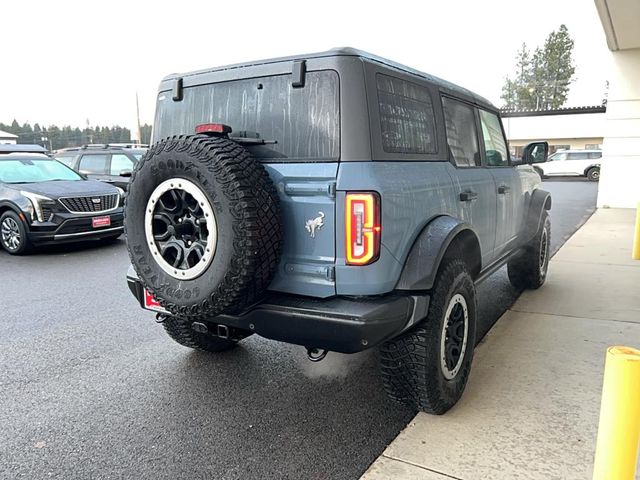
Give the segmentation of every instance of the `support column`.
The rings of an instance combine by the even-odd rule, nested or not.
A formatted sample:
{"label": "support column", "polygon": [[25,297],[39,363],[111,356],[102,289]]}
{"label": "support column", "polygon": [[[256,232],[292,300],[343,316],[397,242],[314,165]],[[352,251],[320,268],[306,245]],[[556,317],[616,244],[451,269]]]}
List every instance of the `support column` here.
{"label": "support column", "polygon": [[603,158],[597,205],[601,207],[622,208],[635,208],[640,199],[640,48],[612,52],[613,59],[609,94],[607,106],[605,135],[603,143]]}

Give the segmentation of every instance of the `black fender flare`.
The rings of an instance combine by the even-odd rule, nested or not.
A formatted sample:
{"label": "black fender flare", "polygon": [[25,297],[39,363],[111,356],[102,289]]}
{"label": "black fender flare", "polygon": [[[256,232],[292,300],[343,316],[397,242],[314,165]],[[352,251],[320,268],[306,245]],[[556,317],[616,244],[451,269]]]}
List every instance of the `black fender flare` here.
{"label": "black fender flare", "polygon": [[526,221],[524,226],[521,244],[523,245],[529,242],[534,237],[540,226],[544,211],[549,211],[552,206],[551,194],[544,190],[536,189],[532,193],[527,214]]}
{"label": "black fender flare", "polygon": [[[428,290],[432,288],[440,265],[450,245],[462,232],[472,235],[477,245],[478,255],[480,250],[477,234],[470,225],[450,216],[438,216],[428,223],[421,231],[408,254],[396,288],[398,290]],[[478,257],[478,268],[471,272],[475,275],[479,274],[480,261]]]}

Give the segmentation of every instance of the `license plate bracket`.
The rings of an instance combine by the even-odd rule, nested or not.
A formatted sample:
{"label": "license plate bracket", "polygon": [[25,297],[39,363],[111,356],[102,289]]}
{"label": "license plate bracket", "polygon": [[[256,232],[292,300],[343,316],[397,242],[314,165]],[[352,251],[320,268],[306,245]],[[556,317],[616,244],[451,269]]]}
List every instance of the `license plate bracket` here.
{"label": "license plate bracket", "polygon": [[92,227],[95,228],[107,227],[111,225],[111,219],[109,215],[106,216],[92,217]]}
{"label": "license plate bracket", "polygon": [[160,313],[168,313],[168,311],[161,306],[159,302],[155,299],[151,293],[150,293],[144,288],[143,308],[152,311]]}

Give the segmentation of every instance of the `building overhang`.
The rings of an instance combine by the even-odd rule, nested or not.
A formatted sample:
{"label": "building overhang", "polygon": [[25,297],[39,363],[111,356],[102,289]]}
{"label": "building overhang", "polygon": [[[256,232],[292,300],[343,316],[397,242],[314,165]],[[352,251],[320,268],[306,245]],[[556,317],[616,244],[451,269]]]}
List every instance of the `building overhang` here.
{"label": "building overhang", "polygon": [[640,48],[640,29],[638,26],[638,19],[640,19],[640,2],[637,0],[595,0],[595,4],[604,30],[608,46],[611,51],[627,50]]}

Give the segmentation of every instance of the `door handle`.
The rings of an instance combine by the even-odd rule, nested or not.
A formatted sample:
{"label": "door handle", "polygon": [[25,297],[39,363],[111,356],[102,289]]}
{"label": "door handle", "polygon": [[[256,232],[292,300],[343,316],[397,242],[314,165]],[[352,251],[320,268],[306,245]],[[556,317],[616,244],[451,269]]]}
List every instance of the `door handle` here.
{"label": "door handle", "polygon": [[476,192],[472,191],[468,190],[470,191],[465,191],[460,193],[459,197],[461,201],[465,202],[469,202],[478,198],[478,194]]}
{"label": "door handle", "polygon": [[505,185],[502,185],[498,187],[498,193],[501,194],[505,194],[509,192],[510,192],[511,188]]}

